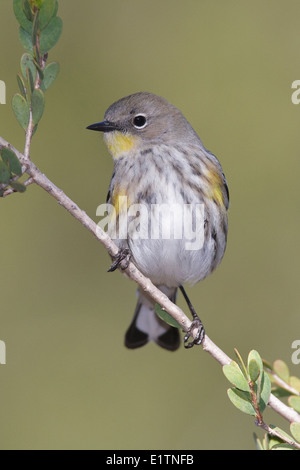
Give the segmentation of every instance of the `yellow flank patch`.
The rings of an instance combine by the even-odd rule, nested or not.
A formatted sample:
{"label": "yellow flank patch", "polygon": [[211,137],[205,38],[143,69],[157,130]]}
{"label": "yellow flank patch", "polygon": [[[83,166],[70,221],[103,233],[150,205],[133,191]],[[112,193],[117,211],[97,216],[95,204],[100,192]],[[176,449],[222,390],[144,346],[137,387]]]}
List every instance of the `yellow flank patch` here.
{"label": "yellow flank patch", "polygon": [[224,204],[224,200],[222,190],[222,186],[223,182],[221,176],[215,171],[210,169],[207,174],[207,177],[210,183],[210,188],[207,195],[210,199],[213,199],[222,206]]}
{"label": "yellow flank patch", "polygon": [[213,189],[213,199],[215,199],[220,205],[224,205],[223,194],[219,185]]}
{"label": "yellow flank patch", "polygon": [[137,137],[130,134],[117,131],[111,131],[113,132],[108,132],[104,134],[104,140],[108,148],[114,159],[118,159],[121,155],[128,152],[133,146],[137,142]]}
{"label": "yellow flank patch", "polygon": [[125,191],[120,190],[117,186],[114,189],[112,197],[112,205],[114,206],[116,217],[120,212],[124,213],[127,212],[130,202],[128,196]]}

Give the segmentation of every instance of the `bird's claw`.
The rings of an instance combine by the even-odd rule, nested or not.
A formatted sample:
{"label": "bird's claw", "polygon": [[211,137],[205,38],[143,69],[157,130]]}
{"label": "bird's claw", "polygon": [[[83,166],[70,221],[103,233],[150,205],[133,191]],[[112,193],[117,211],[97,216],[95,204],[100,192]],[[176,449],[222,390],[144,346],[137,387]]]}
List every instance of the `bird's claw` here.
{"label": "bird's claw", "polygon": [[112,272],[116,270],[116,269],[120,267],[122,271],[123,270],[127,269],[128,266],[130,261],[131,256],[130,252],[128,248],[122,248],[124,249],[120,249],[116,256],[112,256],[112,257],[114,261],[113,262],[108,270],[108,272]]}
{"label": "bird's claw", "polygon": [[[197,317],[192,321],[191,325],[186,333],[185,337],[184,338],[184,347],[188,349],[188,348],[192,348],[195,345],[200,345],[202,342],[205,336],[205,330],[203,325],[200,319]],[[192,335],[192,331],[196,328],[197,328],[197,333],[195,337],[194,337],[192,341],[189,341],[189,339]]]}

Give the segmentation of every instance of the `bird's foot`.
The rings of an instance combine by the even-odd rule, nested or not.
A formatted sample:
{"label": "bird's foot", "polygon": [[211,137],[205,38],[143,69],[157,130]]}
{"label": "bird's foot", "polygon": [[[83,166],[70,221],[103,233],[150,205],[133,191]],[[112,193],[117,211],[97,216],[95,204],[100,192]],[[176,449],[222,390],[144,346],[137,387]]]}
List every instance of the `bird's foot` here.
{"label": "bird's foot", "polygon": [[127,269],[128,266],[130,261],[131,256],[130,252],[128,248],[121,248],[117,254],[118,255],[112,256],[113,262],[108,270],[108,272],[112,272],[119,268],[123,270]]}
{"label": "bird's foot", "polygon": [[[202,342],[205,336],[205,330],[203,325],[201,321],[198,316],[193,316],[193,320],[184,338],[184,347],[188,349],[188,348],[192,348],[195,345],[200,345]],[[189,338],[192,337],[192,331],[196,328],[197,328],[197,332],[195,336],[192,340],[193,341],[189,341]]]}

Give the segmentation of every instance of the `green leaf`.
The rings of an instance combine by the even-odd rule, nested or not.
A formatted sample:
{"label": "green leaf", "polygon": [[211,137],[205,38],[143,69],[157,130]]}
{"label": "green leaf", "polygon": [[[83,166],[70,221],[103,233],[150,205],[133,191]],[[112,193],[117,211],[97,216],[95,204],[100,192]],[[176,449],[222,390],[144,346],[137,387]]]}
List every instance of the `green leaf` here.
{"label": "green leaf", "polygon": [[21,75],[18,72],[17,76],[17,80],[20,91],[22,96],[26,99],[26,89],[24,81]]}
{"label": "green leaf", "polygon": [[262,373],[260,385],[260,386],[259,409],[262,414],[263,411],[267,405],[270,397],[271,391],[271,383],[270,379],[268,375],[264,370]]}
{"label": "green leaf", "polygon": [[280,387],[274,387],[272,388],[272,392],[277,398],[281,399],[285,397],[289,397],[291,394],[290,392]]}
{"label": "green leaf", "polygon": [[[293,439],[290,435],[280,428],[274,425],[270,424],[270,428],[280,434],[284,438],[293,441]],[[280,439],[276,437],[278,436],[270,436],[270,439]]]}
{"label": "green leaf", "polygon": [[23,8],[23,0],[14,0],[13,4],[13,8],[15,16],[21,27],[31,35],[32,29],[32,23],[27,17]]}
{"label": "green leaf", "polygon": [[30,4],[29,4],[28,0],[23,0],[23,10],[25,15],[27,19],[31,22],[33,21],[33,15]]}
{"label": "green leaf", "polygon": [[59,64],[56,62],[51,62],[53,63],[48,64],[44,70],[44,78],[41,84],[41,88],[44,92],[45,91],[50,87],[55,80],[59,72],[60,66],[59,68]]}
{"label": "green leaf", "polygon": [[249,361],[248,362],[248,370],[250,378],[252,382],[256,382],[260,375],[260,369],[258,363],[257,364],[256,360],[253,359]]}
{"label": "green leaf", "polygon": [[59,39],[60,36],[62,31],[62,21],[59,17],[55,17],[50,20],[50,21],[46,27],[41,31],[40,38],[40,50],[42,54],[46,53],[47,52],[52,48],[53,48]]}
{"label": "green leaf", "polygon": [[288,367],[286,363],[284,361],[280,360],[276,360],[273,364],[273,369],[276,374],[284,381],[288,383],[289,383],[289,376],[290,376]]}
{"label": "green leaf", "polygon": [[235,406],[241,411],[247,414],[254,416],[256,416],[256,413],[252,404],[251,399],[250,393],[236,389],[231,388],[227,390],[228,397],[233,404]]}
{"label": "green leaf", "polygon": [[251,350],[248,356],[248,370],[250,378],[252,382],[256,382],[259,377],[262,373],[263,369],[263,363],[261,358],[258,352],[254,350]]}
{"label": "green leaf", "polygon": [[11,183],[10,181],[10,186],[16,191],[22,193],[24,193],[26,190],[26,186],[23,184],[19,182],[12,181]]}
{"label": "green leaf", "polygon": [[0,159],[0,183],[8,184],[10,180],[10,176],[11,176],[8,166],[2,161]]}
{"label": "green leaf", "polygon": [[43,77],[43,71],[39,64],[40,64],[41,60],[40,61],[40,56],[39,49],[38,49],[35,44],[33,47],[34,59],[34,64],[39,73],[40,78],[42,81]]}
{"label": "green leaf", "polygon": [[37,7],[39,9],[40,9],[44,1],[45,0],[31,0],[31,3]]}
{"label": "green leaf", "polygon": [[33,124],[36,125],[40,120],[43,114],[45,101],[44,100],[44,96],[43,92],[39,89],[35,89],[32,94],[31,101]]}
{"label": "green leaf", "polygon": [[[40,66],[38,61],[34,59],[34,64],[39,74],[41,80],[43,80],[44,76],[44,73],[41,67]],[[35,51],[38,53],[38,51],[34,46]]]}
{"label": "green leaf", "polygon": [[22,167],[20,162],[18,158],[12,150],[8,148],[4,148],[1,150],[1,154],[3,162],[9,167],[10,171],[16,175],[22,176]]}
{"label": "green leaf", "polygon": [[37,123],[33,128],[32,135],[33,137],[37,129],[38,125]]}
{"label": "green leaf", "polygon": [[245,365],[243,360],[239,352],[235,347],[234,349],[235,353],[240,363],[242,372],[244,374],[245,378],[249,379],[248,378],[248,372]]}
{"label": "green leaf", "polygon": [[162,308],[157,302],[155,305],[155,311],[159,318],[169,325],[174,327],[177,328],[181,328],[181,327],[171,315],[164,310]]}
{"label": "green leaf", "polygon": [[36,78],[36,67],[34,61],[34,59],[32,55],[27,53],[24,53],[21,58],[20,64],[21,68],[21,71],[24,78],[27,79],[27,73],[26,71],[28,67],[31,71],[34,82]]}
{"label": "green leaf", "polygon": [[300,423],[294,422],[293,421],[290,425],[290,429],[291,433],[297,442],[300,442]]}
{"label": "green leaf", "polygon": [[263,444],[260,441],[255,433],[253,435],[257,451],[258,450],[264,450]]}
{"label": "green leaf", "polygon": [[33,93],[34,89],[34,81],[31,70],[29,67],[27,70],[27,79],[29,86],[28,93],[30,90],[30,97],[32,93]]}
{"label": "green leaf", "polygon": [[24,130],[26,130],[28,126],[29,120],[29,106],[27,102],[23,96],[19,94],[15,94],[12,101],[12,107],[15,115],[19,123]]}
{"label": "green leaf", "polygon": [[280,445],[278,444],[282,444],[285,442],[281,439],[280,439],[276,436],[274,436],[270,434],[266,433],[265,436],[267,436],[268,442],[268,448],[267,446],[266,450],[269,450],[275,446]]}
{"label": "green leaf", "polygon": [[270,448],[270,443],[269,434],[266,432],[263,439],[262,443],[264,450],[269,450]]}
{"label": "green leaf", "polygon": [[300,413],[300,397],[298,396],[290,396],[288,399],[288,401],[289,405],[293,408],[299,413]]}
{"label": "green leaf", "polygon": [[32,30],[32,42],[34,46],[35,46],[37,42],[37,38],[39,26],[39,10],[37,10],[34,15],[33,25]]}
{"label": "green leaf", "polygon": [[241,371],[241,369],[237,362],[233,360],[231,360],[230,365],[234,367],[238,370]]}
{"label": "green leaf", "polygon": [[296,450],[294,449],[296,448],[291,445],[287,443],[279,443],[281,444],[276,444],[271,447],[272,450]]}
{"label": "green leaf", "polygon": [[270,364],[267,360],[263,359],[262,358],[264,368],[266,368],[270,370],[271,371],[272,371],[272,367],[271,362]]}
{"label": "green leaf", "polygon": [[236,387],[240,390],[246,391],[249,392],[250,390],[249,385],[246,379],[240,369],[238,369],[233,365],[229,364],[231,365],[227,365],[223,366],[223,372],[227,379]]}
{"label": "green leaf", "polygon": [[300,393],[300,379],[298,378],[299,377],[291,376],[289,382],[289,383],[291,386],[292,387]]}
{"label": "green leaf", "polygon": [[48,24],[53,17],[56,16],[58,9],[58,4],[57,0],[44,0],[40,10],[39,22],[40,26],[40,30],[43,30]]}
{"label": "green leaf", "polygon": [[31,34],[30,34],[21,27],[19,29],[19,38],[24,48],[27,52],[33,53],[33,47],[32,38]]}

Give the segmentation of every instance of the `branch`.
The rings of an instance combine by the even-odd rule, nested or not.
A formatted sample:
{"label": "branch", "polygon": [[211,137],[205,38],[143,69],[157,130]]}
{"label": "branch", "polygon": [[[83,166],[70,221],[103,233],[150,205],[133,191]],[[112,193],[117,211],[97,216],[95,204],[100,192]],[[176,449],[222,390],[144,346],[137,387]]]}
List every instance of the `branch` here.
{"label": "branch", "polygon": [[279,431],[275,428],[268,425],[262,421],[258,422],[256,422],[256,425],[261,428],[265,430],[270,436],[277,438],[283,441],[293,447],[297,449],[300,449],[300,444],[296,442],[296,441],[289,438],[281,432]]}
{"label": "branch", "polygon": [[[110,256],[115,256],[118,252],[118,248],[109,236],[81,209],[60,189],[49,180],[33,163],[29,158],[29,147],[32,134],[30,135],[29,142],[25,147],[26,154],[21,153],[0,136],[0,148],[9,148],[16,154],[29,177],[30,183],[34,182],[46,191],[50,195],[76,219],[95,236],[106,249]],[[167,296],[154,286],[152,282],[141,273],[131,261],[128,266],[124,271],[130,279],[136,282],[143,290],[148,295],[173,317],[186,333],[192,323],[185,314],[178,306],[171,302]],[[300,415],[293,409],[283,403],[271,394],[268,405],[275,411],[290,422],[296,422],[300,423]],[[202,343],[203,350],[207,352],[222,365],[230,364],[231,359],[206,335]],[[192,336],[196,337],[197,329],[192,330]],[[120,267],[122,268],[122,262]]]}

